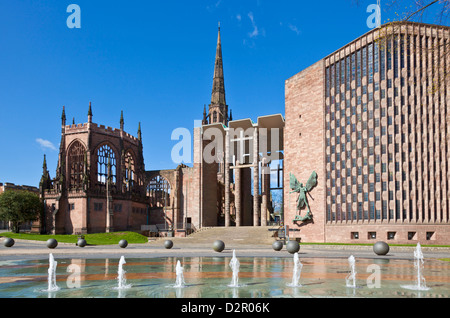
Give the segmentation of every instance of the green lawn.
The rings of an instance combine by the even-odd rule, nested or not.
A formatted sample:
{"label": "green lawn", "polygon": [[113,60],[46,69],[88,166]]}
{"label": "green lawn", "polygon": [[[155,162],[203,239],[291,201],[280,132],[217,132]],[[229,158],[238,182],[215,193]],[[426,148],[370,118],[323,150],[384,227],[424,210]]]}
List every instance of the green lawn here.
{"label": "green lawn", "polygon": [[[88,245],[109,245],[118,244],[120,240],[124,239],[128,241],[129,244],[138,243],[145,243],[149,241],[147,237],[135,232],[113,232],[111,233],[107,233],[85,234],[84,237]],[[15,239],[33,240],[40,241],[46,241],[51,238],[53,238],[62,243],[76,243],[78,239],[78,235],[44,235],[40,234],[20,233],[5,232],[0,234],[5,237],[9,237]]]}

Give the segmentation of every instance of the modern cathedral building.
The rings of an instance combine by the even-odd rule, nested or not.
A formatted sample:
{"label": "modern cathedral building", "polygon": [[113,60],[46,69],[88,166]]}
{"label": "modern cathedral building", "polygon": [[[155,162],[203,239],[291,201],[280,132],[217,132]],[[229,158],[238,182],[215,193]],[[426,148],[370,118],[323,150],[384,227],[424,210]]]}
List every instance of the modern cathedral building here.
{"label": "modern cathedral building", "polygon": [[319,242],[373,242],[380,240],[395,243],[449,244],[450,240],[450,91],[448,73],[450,69],[450,27],[412,23],[383,25],[365,34],[287,80],[285,84],[285,180],[291,172],[301,182],[305,183],[314,170],[317,174],[317,185],[307,193],[312,218],[302,222],[294,221],[298,212],[295,204],[298,193],[290,193],[291,189],[285,183],[284,194],[284,214],[286,224],[299,231],[290,234],[300,236],[302,241]]}

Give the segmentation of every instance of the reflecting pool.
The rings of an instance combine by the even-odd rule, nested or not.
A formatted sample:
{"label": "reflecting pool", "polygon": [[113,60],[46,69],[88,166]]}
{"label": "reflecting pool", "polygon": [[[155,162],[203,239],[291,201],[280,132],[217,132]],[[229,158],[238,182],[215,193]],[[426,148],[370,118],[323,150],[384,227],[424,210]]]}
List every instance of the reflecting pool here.
{"label": "reflecting pool", "polygon": [[[53,292],[48,289],[49,260],[5,261],[0,262],[0,298],[20,297],[33,298],[80,298],[89,297],[112,298],[123,297],[144,298],[248,298],[313,297],[450,297],[450,263],[433,259],[423,261],[423,273],[428,290],[413,290],[401,287],[413,285],[416,280],[416,270],[412,260],[386,259],[355,259],[354,268],[356,273],[354,286],[347,286],[346,279],[351,271],[347,258],[301,258],[301,275],[296,286],[291,285],[295,269],[294,258],[244,257],[237,256],[239,262],[238,287],[230,287],[233,277],[233,271],[230,265],[231,257],[181,257],[159,258],[128,258],[121,263],[122,279],[126,279],[127,288],[117,288],[120,258],[94,259],[71,259],[54,257],[57,263],[55,271],[57,288]],[[178,269],[179,276],[182,270],[184,284],[176,286]]]}

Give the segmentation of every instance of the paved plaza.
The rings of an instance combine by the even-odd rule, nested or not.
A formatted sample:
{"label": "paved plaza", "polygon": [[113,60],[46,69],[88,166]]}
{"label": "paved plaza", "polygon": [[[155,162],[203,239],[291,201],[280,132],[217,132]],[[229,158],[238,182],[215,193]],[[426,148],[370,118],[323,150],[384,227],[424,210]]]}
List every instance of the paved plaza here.
{"label": "paved plaza", "polygon": [[[89,245],[82,248],[73,244],[61,243],[54,249],[46,248],[46,242],[15,240],[14,246],[9,248],[0,245],[0,261],[13,260],[46,259],[51,252],[55,257],[74,258],[117,258],[123,255],[128,258],[181,257],[193,257],[204,256],[231,257],[233,249],[240,257],[292,257],[285,247],[280,251],[274,251],[269,238],[260,243],[239,238],[222,239],[225,243],[225,249],[221,252],[215,252],[212,247],[214,240],[207,242],[202,238],[169,238],[175,243],[171,249],[165,249],[164,244],[165,238],[160,238],[141,244],[130,244],[125,248],[121,248],[117,245],[105,245],[99,246]],[[374,253],[372,246],[338,245],[316,245],[300,244],[299,257],[304,258],[347,258],[351,255],[358,258],[414,259],[414,247],[396,246],[391,246],[388,254],[384,256],[379,256]],[[429,247],[423,246],[422,250],[425,258],[450,258],[450,248],[440,247]]]}

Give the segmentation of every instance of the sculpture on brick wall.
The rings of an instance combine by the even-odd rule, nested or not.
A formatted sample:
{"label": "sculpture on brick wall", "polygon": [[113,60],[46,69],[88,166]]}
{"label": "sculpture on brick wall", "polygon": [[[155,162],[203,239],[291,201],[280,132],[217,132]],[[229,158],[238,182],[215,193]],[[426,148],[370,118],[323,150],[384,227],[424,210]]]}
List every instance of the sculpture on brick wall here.
{"label": "sculpture on brick wall", "polygon": [[[310,209],[307,198],[306,193],[311,191],[317,184],[317,174],[314,170],[305,185],[303,187],[303,183],[299,183],[295,176],[290,172],[290,187],[293,191],[289,193],[299,193],[297,200],[297,209],[298,213],[295,217],[293,221],[304,221],[312,219],[312,217]],[[305,216],[300,216],[301,209],[306,206],[307,211]]]}

